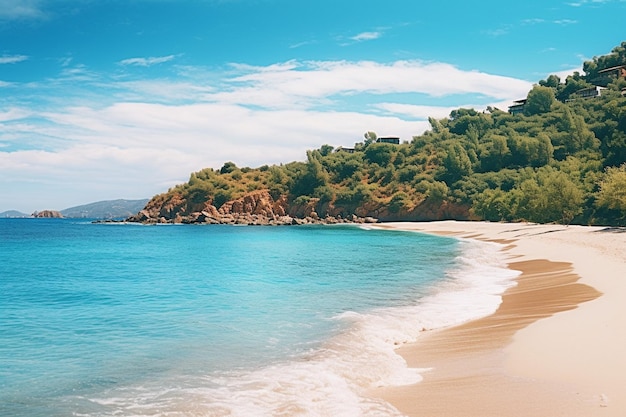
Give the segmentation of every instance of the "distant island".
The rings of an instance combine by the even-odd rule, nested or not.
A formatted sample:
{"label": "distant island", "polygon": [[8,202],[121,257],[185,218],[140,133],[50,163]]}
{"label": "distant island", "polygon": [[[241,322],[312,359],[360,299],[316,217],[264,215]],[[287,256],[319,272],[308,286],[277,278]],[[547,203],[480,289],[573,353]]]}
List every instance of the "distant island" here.
{"label": "distant island", "polygon": [[0,213],[0,218],[78,218],[101,219],[124,219],[139,211],[145,206],[149,199],[132,200],[119,199],[115,200],[106,200],[68,208],[60,211],[52,210],[47,210],[37,211],[31,214],[23,213],[15,210],[11,210]]}
{"label": "distant island", "polygon": [[114,200],[101,201],[69,208],[60,211],[63,216],[67,218],[79,218],[102,219],[124,219],[142,209],[147,203],[149,199],[132,200],[118,199]]}
{"label": "distant island", "polygon": [[583,74],[576,72],[562,81],[556,74],[538,82],[525,98],[517,100],[506,111],[490,107],[483,111],[463,108],[452,111],[449,117],[439,120],[429,118],[431,129],[407,142],[391,137],[379,138],[374,131],[365,133],[363,141],[347,147],[326,145],[307,152],[307,161],[254,168],[236,166],[233,162],[227,162],[219,169],[207,168],[191,174],[189,181],[151,199],[142,210],[126,220],[149,223],[201,223],[288,224],[313,222],[364,221],[410,221],[455,219],[462,220],[519,221],[619,225],[626,225],[626,41],[609,53],[584,63]]}
{"label": "distant island", "polygon": [[16,210],[7,210],[9,211],[0,212],[0,218],[23,218],[30,217],[30,215]]}
{"label": "distant island", "polygon": [[44,210],[40,212],[34,212],[31,216],[31,217],[38,218],[61,218],[65,217],[58,211],[52,210]]}

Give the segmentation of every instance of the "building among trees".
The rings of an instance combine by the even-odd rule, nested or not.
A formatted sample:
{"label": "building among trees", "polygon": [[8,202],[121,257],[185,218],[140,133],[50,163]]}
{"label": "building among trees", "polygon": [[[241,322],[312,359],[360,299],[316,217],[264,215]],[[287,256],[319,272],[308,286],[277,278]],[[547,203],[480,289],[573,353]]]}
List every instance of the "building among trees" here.
{"label": "building among trees", "polygon": [[399,145],[400,143],[400,138],[398,137],[381,137],[376,140],[377,143],[387,143]]}

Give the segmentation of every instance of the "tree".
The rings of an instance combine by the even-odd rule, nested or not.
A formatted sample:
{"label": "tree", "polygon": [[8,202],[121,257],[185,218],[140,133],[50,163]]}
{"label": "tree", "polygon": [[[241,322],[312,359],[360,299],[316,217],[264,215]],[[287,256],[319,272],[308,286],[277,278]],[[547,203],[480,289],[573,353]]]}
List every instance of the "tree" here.
{"label": "tree", "polygon": [[334,148],[333,146],[326,144],[320,147],[319,151],[322,156],[326,156],[333,152]]}
{"label": "tree", "polygon": [[395,149],[395,145],[390,144],[386,143],[375,143],[365,148],[365,157],[369,162],[377,164],[384,167],[388,165],[392,160],[394,155]]}
{"label": "tree", "polygon": [[591,87],[594,85],[590,83],[576,71],[573,75],[567,76],[565,83],[560,85],[557,93],[556,98],[560,101],[564,102],[569,99],[571,95],[582,89]]}
{"label": "tree", "polygon": [[467,152],[459,143],[455,143],[448,146],[443,162],[443,171],[441,176],[449,185],[465,176],[471,174],[472,170],[472,164]]}
{"label": "tree", "polygon": [[215,194],[213,198],[213,205],[218,209],[232,198],[232,194],[229,190],[225,190],[219,189]]}
{"label": "tree", "polygon": [[606,174],[604,178],[600,183],[600,189],[597,194],[596,205],[599,207],[622,212],[622,216],[626,216],[626,162],[619,167],[610,167],[606,169]]}
{"label": "tree", "polygon": [[372,131],[369,131],[364,134],[365,141],[364,143],[364,147],[366,147],[372,143],[376,142],[377,138],[377,134],[376,133]]}
{"label": "tree", "polygon": [[582,212],[583,194],[579,186],[570,179],[565,173],[557,171],[549,174],[542,184],[545,194],[546,201],[550,204],[544,212],[545,222],[555,221],[559,221],[564,224],[569,224],[573,218]]}
{"label": "tree", "polygon": [[551,87],[535,86],[528,94],[526,103],[524,109],[524,114],[528,116],[541,114],[549,112],[556,101],[554,91]]}
{"label": "tree", "polygon": [[439,120],[436,119],[432,117],[428,117],[429,124],[431,125],[432,132],[435,133],[441,133],[443,129],[443,127]]}
{"label": "tree", "polygon": [[550,87],[556,89],[560,86],[561,82],[560,83],[560,78],[556,75],[552,74],[545,80],[538,81],[540,86]]}
{"label": "tree", "polygon": [[318,158],[322,156],[316,151],[307,151],[307,158],[308,160],[303,170],[297,174],[290,191],[293,197],[303,196],[311,196],[317,188],[326,185],[329,179],[327,173]]}
{"label": "tree", "polygon": [[495,221],[511,220],[511,205],[510,196],[500,189],[486,189],[476,197],[472,208],[472,212],[486,220]]}
{"label": "tree", "polygon": [[408,195],[404,192],[401,192],[394,194],[388,206],[390,213],[397,213],[402,210],[407,208],[410,203],[410,199]]}
{"label": "tree", "polygon": [[610,81],[611,76],[608,74],[600,74],[600,71],[605,69],[623,65],[626,65],[626,40],[613,49],[610,54],[598,57],[594,57],[593,60],[584,62],[583,69],[586,74],[586,80],[600,85],[606,86]]}
{"label": "tree", "polygon": [[527,179],[512,191],[516,207],[515,214],[517,218],[543,223],[556,222],[567,224],[582,211],[583,194],[580,189],[565,173],[545,168],[537,173],[536,178]]}
{"label": "tree", "polygon": [[482,172],[493,171],[497,171],[505,167],[509,160],[510,160],[511,152],[507,144],[507,138],[502,135],[497,135],[493,134],[486,138],[484,142],[479,145],[478,153],[480,164],[480,169]]}
{"label": "tree", "polygon": [[230,173],[238,169],[235,163],[229,161],[224,164],[220,170],[220,174],[225,174]]}
{"label": "tree", "polygon": [[449,192],[449,188],[445,182],[436,181],[428,185],[426,194],[429,200],[436,202],[440,202],[444,201],[447,197]]}
{"label": "tree", "polygon": [[195,182],[190,181],[191,186],[187,189],[188,201],[193,208],[189,211],[196,211],[196,206],[202,206],[202,204],[210,199],[214,195],[215,191],[214,187],[209,182],[205,181],[197,181],[193,181]]}

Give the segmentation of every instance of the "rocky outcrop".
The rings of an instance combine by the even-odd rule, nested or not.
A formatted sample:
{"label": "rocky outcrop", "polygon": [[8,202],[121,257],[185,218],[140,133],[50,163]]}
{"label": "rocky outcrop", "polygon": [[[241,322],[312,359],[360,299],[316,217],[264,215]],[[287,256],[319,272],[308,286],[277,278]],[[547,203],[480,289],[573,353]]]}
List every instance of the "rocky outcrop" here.
{"label": "rocky outcrop", "polygon": [[286,196],[280,196],[276,201],[267,190],[257,190],[246,194],[242,197],[227,202],[218,209],[208,202],[204,203],[199,211],[189,211],[189,205],[181,194],[175,194],[166,199],[161,195],[156,197],[147,204],[145,208],[135,215],[125,220],[129,222],[154,223],[219,224],[270,225],[334,224],[341,223],[374,223],[378,221],[374,217],[350,215],[343,217],[339,215],[333,216],[328,214],[321,216],[314,210],[317,200],[313,199],[306,206],[290,206]]}
{"label": "rocky outcrop", "polygon": [[253,191],[245,195],[241,198],[227,202],[217,212],[222,215],[239,215],[248,214],[271,218],[281,217],[287,215],[287,208],[288,204],[285,196],[282,196],[275,202],[268,190],[261,190],[257,191]]}
{"label": "rocky outcrop", "polygon": [[65,217],[58,211],[52,210],[44,210],[40,212],[34,212],[31,217],[40,218],[61,218]]}
{"label": "rocky outcrop", "polygon": [[126,220],[130,222],[154,223],[217,224],[274,225],[325,224],[348,223],[372,223],[380,221],[422,221],[452,219],[470,219],[469,207],[444,201],[435,201],[427,198],[414,207],[391,211],[388,205],[371,201],[356,207],[335,206],[330,202],[321,203],[316,197],[291,203],[284,194],[275,200],[268,190],[257,190],[250,192],[239,198],[226,202],[217,209],[210,201],[189,203],[182,194],[175,193],[156,196],[140,212]]}

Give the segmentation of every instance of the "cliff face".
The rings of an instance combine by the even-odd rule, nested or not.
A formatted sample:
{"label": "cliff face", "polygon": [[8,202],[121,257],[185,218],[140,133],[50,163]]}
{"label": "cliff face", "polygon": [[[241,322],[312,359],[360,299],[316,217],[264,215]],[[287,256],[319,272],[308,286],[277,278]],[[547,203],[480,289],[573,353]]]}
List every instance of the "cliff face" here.
{"label": "cliff face", "polygon": [[356,222],[397,221],[418,221],[452,219],[469,219],[469,207],[452,204],[448,202],[434,202],[427,199],[413,209],[391,212],[387,206],[372,202],[356,207],[336,206],[330,203],[320,203],[319,199],[313,198],[304,203],[289,202],[287,196],[283,195],[275,200],[268,190],[256,190],[248,193],[240,198],[226,202],[218,209],[209,202],[188,202],[182,194],[160,195],[150,200],[143,210],[126,220],[130,222],[157,223],[241,224],[268,225]]}
{"label": "cliff face", "polygon": [[180,194],[174,194],[168,198],[162,195],[154,198],[136,215],[126,220],[147,223],[198,223],[221,224],[290,224],[294,221],[287,213],[287,197],[282,197],[275,201],[271,196],[268,190],[258,190],[249,193],[240,198],[226,202],[218,209],[209,202],[197,203],[189,202]]}

